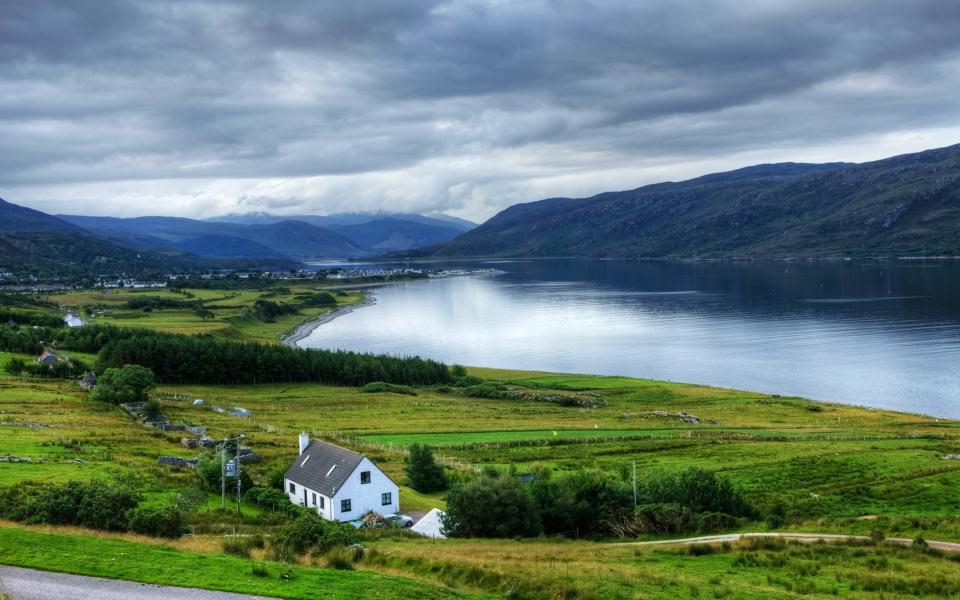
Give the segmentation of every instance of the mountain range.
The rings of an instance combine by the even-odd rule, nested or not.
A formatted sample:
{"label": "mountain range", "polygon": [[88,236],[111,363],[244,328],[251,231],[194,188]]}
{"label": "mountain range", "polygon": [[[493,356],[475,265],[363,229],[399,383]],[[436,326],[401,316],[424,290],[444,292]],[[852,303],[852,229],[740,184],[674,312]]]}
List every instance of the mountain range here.
{"label": "mountain range", "polygon": [[99,238],[90,232],[39,211],[16,205],[0,199],[0,269],[19,273],[88,275],[106,273],[181,270],[192,270],[200,267],[197,257],[174,251],[139,251],[114,244]]}
{"label": "mountain range", "polygon": [[843,163],[815,164],[787,163],[759,165],[679,182],[658,183],[627,191],[602,193],[588,198],[553,198],[510,206],[481,225],[451,241],[424,248],[393,253],[391,258],[460,257],[544,257],[548,256],[618,258],[742,258],[928,256],[960,256],[960,144],[861,164]]}
{"label": "mountain range", "polygon": [[282,258],[296,260],[361,257],[391,251],[418,247],[451,240],[469,228],[459,223],[416,215],[415,219],[367,215],[342,215],[320,216],[311,215],[277,216],[261,213],[202,220],[173,217],[145,217],[125,218],[57,215],[59,219],[93,233],[106,240],[141,249],[174,249],[207,258]]}
{"label": "mountain range", "polygon": [[294,218],[261,213],[224,217],[207,221],[174,217],[147,217],[125,218],[66,215],[53,216],[0,199],[0,270],[23,273],[64,275],[185,271],[222,267],[296,269],[299,261],[314,258],[352,258],[448,241],[476,225],[448,216],[346,214],[325,216],[299,215]]}

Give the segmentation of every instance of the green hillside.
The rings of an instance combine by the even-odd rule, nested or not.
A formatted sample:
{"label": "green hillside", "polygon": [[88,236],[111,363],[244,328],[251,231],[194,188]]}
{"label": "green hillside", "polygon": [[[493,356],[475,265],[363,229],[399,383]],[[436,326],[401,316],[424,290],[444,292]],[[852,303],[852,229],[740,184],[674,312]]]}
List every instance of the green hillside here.
{"label": "green hillside", "polygon": [[480,226],[449,243],[394,256],[560,256],[642,258],[748,258],[960,255],[960,145],[866,163],[811,165],[792,163],[756,166],[677,183],[661,183],[627,191],[606,193],[584,199],[557,198],[512,206]]}

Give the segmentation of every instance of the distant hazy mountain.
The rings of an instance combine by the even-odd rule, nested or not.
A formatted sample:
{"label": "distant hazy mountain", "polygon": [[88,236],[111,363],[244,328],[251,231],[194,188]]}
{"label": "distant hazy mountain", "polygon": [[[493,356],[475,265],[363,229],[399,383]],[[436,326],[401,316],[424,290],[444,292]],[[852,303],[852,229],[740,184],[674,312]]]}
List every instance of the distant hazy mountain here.
{"label": "distant hazy mountain", "polygon": [[124,272],[136,273],[150,270],[187,269],[197,267],[197,258],[178,253],[141,252],[107,242],[80,228],[45,213],[10,203],[0,199],[0,270],[41,275],[46,274],[68,274],[83,275]]}
{"label": "distant hazy mountain", "polygon": [[209,258],[274,258],[283,257],[296,260],[315,258],[343,258],[364,255],[364,250],[336,232],[299,221],[280,221],[265,225],[249,225],[204,221],[172,217],[148,217],[124,218],[59,215],[64,221],[85,229],[103,238],[141,248],[172,248],[193,253]]}
{"label": "distant hazy mountain", "polygon": [[435,225],[394,218],[383,218],[364,223],[348,225],[331,225],[330,228],[345,236],[357,245],[379,253],[423,247],[452,240],[464,232],[452,223],[448,225]]}
{"label": "distant hazy mountain", "polygon": [[662,183],[622,192],[610,192],[583,199],[555,198],[511,206],[483,224],[448,243],[417,250],[395,253],[395,257],[454,256],[534,256],[723,258],[960,255],[960,145],[860,164],[840,163],[819,165],[794,163],[761,165],[677,183]]}
{"label": "distant hazy mountain", "polygon": [[326,227],[365,224],[376,220],[389,219],[420,223],[441,227],[446,226],[455,228],[462,232],[468,231],[478,225],[466,220],[439,213],[434,213],[428,216],[412,213],[339,213],[328,215],[275,215],[263,212],[253,212],[242,214],[232,214],[208,219],[208,221],[244,224],[268,224],[286,220],[292,220],[301,221],[322,227]]}
{"label": "distant hazy mountain", "polygon": [[264,225],[273,224],[286,220],[295,220],[335,231],[343,235],[358,247],[375,254],[421,247],[448,241],[477,226],[472,222],[438,213],[428,216],[411,213],[341,213],[329,215],[277,215],[261,212],[228,215],[209,219],[210,222],[250,225]]}

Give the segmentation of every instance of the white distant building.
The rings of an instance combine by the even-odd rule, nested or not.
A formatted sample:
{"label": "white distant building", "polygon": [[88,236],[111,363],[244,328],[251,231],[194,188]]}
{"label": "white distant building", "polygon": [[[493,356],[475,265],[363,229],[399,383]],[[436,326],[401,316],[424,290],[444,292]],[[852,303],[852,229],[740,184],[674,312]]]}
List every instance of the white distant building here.
{"label": "white distant building", "polygon": [[80,317],[71,313],[69,313],[63,317],[63,320],[68,327],[82,327],[86,325],[85,321]]}
{"label": "white distant building", "polygon": [[284,478],[284,490],[293,503],[316,510],[319,515],[328,520],[351,521],[360,518],[370,511],[383,515],[397,514],[399,507],[399,488],[396,483],[364,455],[320,440],[310,441],[306,432],[299,435],[300,454],[294,463],[287,471]]}

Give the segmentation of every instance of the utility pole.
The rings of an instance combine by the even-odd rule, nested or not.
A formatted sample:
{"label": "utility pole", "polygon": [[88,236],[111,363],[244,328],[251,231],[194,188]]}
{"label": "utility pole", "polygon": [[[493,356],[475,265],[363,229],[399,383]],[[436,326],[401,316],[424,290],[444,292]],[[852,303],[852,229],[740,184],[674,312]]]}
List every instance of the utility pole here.
{"label": "utility pole", "polygon": [[227,438],[225,438],[223,443],[221,446],[221,509],[225,512],[225,501],[226,479],[225,473],[226,471],[226,450]]}
{"label": "utility pole", "polygon": [[240,514],[241,483],[240,456],[240,441],[243,437],[242,435],[237,437],[236,442],[236,480],[237,502],[237,514]]}
{"label": "utility pole", "polygon": [[637,482],[636,461],[634,458],[633,463],[633,486],[632,484],[633,490],[633,494],[634,508],[636,509],[638,501]]}

